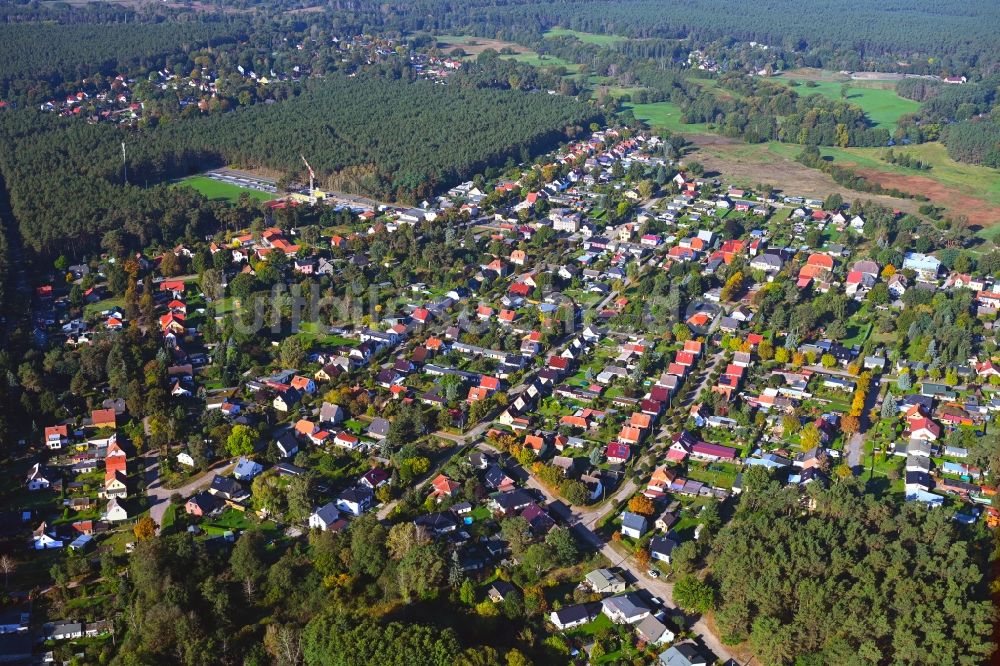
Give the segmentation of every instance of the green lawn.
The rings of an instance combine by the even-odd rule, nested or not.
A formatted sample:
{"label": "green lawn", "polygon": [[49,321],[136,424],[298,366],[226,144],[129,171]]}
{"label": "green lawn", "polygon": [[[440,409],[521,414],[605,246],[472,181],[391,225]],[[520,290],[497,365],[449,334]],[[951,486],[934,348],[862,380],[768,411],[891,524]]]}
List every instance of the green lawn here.
{"label": "green lawn", "polygon": [[124,297],[113,297],[100,301],[85,305],[84,310],[84,319],[90,319],[95,317],[101,312],[115,308],[124,308]]}
{"label": "green lawn", "polygon": [[176,520],[178,505],[170,503],[163,515],[161,529],[165,531],[170,528],[172,528]]}
{"label": "green lawn", "polygon": [[177,184],[191,187],[212,200],[225,200],[233,202],[237,201],[242,194],[246,193],[252,198],[262,201],[267,201],[275,199],[276,195],[249,188],[245,188],[215,180],[206,176],[194,176],[180,180]]}
{"label": "green lawn", "polygon": [[[802,84],[794,88],[801,97],[817,94],[833,99],[841,99],[861,107],[875,126],[893,129],[900,116],[907,113],[914,113],[919,107],[919,103],[899,96],[895,91],[895,84],[891,82],[874,82],[845,80],[825,80],[830,77],[823,76],[821,80],[809,78],[780,79],[784,84],[794,80]],[[846,98],[841,95],[844,84],[848,85]],[[805,85],[805,81],[813,81],[815,87]]]}
{"label": "green lawn", "polygon": [[212,521],[202,525],[203,529],[210,534],[220,534],[227,531],[247,530],[252,524],[245,513],[228,507],[225,511]]}
{"label": "green lawn", "polygon": [[575,64],[556,56],[534,53],[521,53],[517,54],[500,56],[537,67],[549,67],[562,66],[569,70],[574,71],[578,70],[579,65]]}
{"label": "green lawn", "polygon": [[593,637],[599,632],[606,629],[612,629],[614,625],[607,616],[601,613],[594,620],[566,632],[568,636],[575,637]]}
{"label": "green lawn", "polygon": [[323,346],[348,346],[353,347],[359,345],[359,340],[347,338],[338,335],[322,333],[325,326],[315,322],[307,321],[299,324],[299,331],[298,335],[303,339],[303,342],[310,342]]}
{"label": "green lawn", "polygon": [[544,37],[553,37],[572,36],[584,43],[600,45],[608,45],[627,40],[627,38],[621,36],[590,33],[561,28],[552,28],[544,33]]}
{"label": "green lawn", "polygon": [[656,102],[641,104],[626,103],[622,105],[622,110],[631,110],[636,118],[645,122],[655,128],[662,128],[672,132],[704,134],[710,132],[707,123],[686,124],[681,122],[681,110],[677,105],[671,102]]}
{"label": "green lawn", "polygon": [[841,342],[844,346],[849,348],[855,345],[862,345],[868,338],[873,328],[873,324],[869,323],[861,326],[857,326],[853,325],[848,327],[847,332],[847,337]]}

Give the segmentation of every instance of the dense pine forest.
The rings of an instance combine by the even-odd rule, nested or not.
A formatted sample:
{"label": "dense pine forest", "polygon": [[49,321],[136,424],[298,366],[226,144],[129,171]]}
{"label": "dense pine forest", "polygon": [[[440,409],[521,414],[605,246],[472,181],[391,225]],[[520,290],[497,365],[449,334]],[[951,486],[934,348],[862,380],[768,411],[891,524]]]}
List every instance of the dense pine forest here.
{"label": "dense pine forest", "polygon": [[[91,125],[24,110],[0,114],[0,161],[27,246],[39,251],[55,250],[71,238],[77,251],[93,248],[111,228],[132,237],[138,246],[202,225],[198,207],[186,191],[156,184],[225,163],[271,167],[299,174],[305,154],[321,177],[329,176],[340,189],[411,202],[510,158],[521,160],[579,133],[601,115],[596,109],[562,96],[484,89],[464,89],[376,78],[354,79],[331,77],[308,86],[300,96],[272,105],[259,105],[231,113],[162,125],[136,135],[105,124]],[[130,186],[123,186],[120,142],[128,142]]]}
{"label": "dense pine forest", "polygon": [[733,640],[748,640],[763,663],[789,663],[798,654],[797,664],[954,663],[975,665],[988,659],[993,646],[983,640],[992,621],[992,606],[983,591],[981,565],[988,555],[962,539],[954,522],[942,511],[925,511],[909,503],[901,508],[862,492],[854,482],[839,483],[810,497],[813,512],[802,512],[800,494],[771,481],[759,467],[746,474],[747,490],[741,498],[735,518],[716,537],[711,558],[719,626],[723,636]]}
{"label": "dense pine forest", "polygon": [[930,0],[913,0],[904,8],[876,6],[864,0],[848,0],[834,4],[820,0],[780,0],[768,3],[748,3],[735,0],[689,0],[680,4],[641,0],[610,2],[602,0],[579,0],[494,2],[487,0],[468,2],[445,2],[429,0],[401,2],[393,6],[373,0],[367,0],[359,5],[395,26],[410,30],[466,30],[482,36],[511,35],[540,31],[558,25],[589,32],[617,34],[635,37],[693,38],[702,42],[720,38],[755,41],[802,50],[813,50],[824,66],[833,69],[857,68],[868,59],[892,56],[884,62],[889,67],[895,58],[906,58],[911,71],[936,71],[943,67],[964,70],[974,66],[993,72],[1000,64],[1000,32],[995,4],[989,0],[976,0],[958,5],[946,5]]}
{"label": "dense pine forest", "polygon": [[198,20],[194,21],[144,24],[100,24],[62,25],[45,23],[0,25],[0,49],[5,55],[0,61],[0,97],[25,92],[24,87],[40,85],[54,87],[66,79],[75,80],[98,73],[115,75],[137,67],[143,70],[162,65],[162,57],[168,53],[217,43],[246,32],[245,22],[232,20],[226,22]]}

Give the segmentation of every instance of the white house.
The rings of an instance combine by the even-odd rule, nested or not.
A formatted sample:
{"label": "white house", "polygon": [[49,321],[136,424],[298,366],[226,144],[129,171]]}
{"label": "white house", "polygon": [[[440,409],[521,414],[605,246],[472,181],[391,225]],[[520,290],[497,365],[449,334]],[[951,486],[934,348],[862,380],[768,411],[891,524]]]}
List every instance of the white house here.
{"label": "white house", "polygon": [[309,527],[313,529],[318,529],[322,531],[328,531],[340,518],[340,512],[337,507],[332,501],[325,505],[314,510],[309,518]]}
{"label": "white house", "polygon": [[641,538],[648,530],[648,524],[646,518],[642,515],[630,512],[624,512],[622,515],[622,522],[621,533],[626,536],[637,539]]}
{"label": "white house", "polygon": [[190,467],[195,467],[195,462],[192,455],[188,452],[184,451],[177,454],[176,458],[178,463]]}
{"label": "white house", "polygon": [[338,509],[354,516],[359,516],[371,506],[373,495],[369,489],[360,487],[355,487],[347,490],[340,494],[336,503]]}
{"label": "white house", "polygon": [[550,613],[550,620],[558,629],[563,630],[573,628],[585,624],[590,621],[596,616],[589,606],[585,604],[570,605]]}
{"label": "white house", "polygon": [[109,522],[120,522],[130,519],[127,510],[120,504],[116,498],[112,498],[107,504],[104,518]]}
{"label": "white house", "polygon": [[39,463],[35,463],[29,471],[26,480],[27,490],[32,491],[46,489],[50,488],[51,482],[47,470]]}

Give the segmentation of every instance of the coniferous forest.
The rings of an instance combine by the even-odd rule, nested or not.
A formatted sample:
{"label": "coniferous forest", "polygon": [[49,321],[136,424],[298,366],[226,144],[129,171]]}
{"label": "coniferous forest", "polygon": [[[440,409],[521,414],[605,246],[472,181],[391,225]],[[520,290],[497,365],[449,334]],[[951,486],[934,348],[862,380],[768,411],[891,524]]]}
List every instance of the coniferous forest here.
{"label": "coniferous forest", "polygon": [[[0,115],[1,166],[6,176],[13,206],[28,246],[40,251],[51,251],[73,238],[77,249],[94,248],[106,230],[117,229],[134,234],[141,244],[199,224],[192,193],[163,186],[164,181],[228,163],[302,172],[301,155],[306,155],[320,176],[342,175],[341,188],[384,198],[411,202],[510,158],[521,160],[579,133],[601,114],[597,110],[566,97],[501,90],[444,88],[425,82],[412,83],[376,78],[352,79],[333,77],[308,85],[302,95],[274,105],[258,105],[232,113],[173,123],[169,123],[135,136],[109,125],[92,125],[24,111]],[[122,185],[121,141],[127,141],[130,186]]]}

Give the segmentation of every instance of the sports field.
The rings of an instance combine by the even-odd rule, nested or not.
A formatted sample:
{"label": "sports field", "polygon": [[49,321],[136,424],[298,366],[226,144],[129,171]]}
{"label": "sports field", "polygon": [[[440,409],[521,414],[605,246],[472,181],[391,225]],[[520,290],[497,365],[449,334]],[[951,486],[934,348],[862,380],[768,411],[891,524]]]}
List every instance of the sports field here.
{"label": "sports field", "polygon": [[238,200],[242,194],[246,193],[252,198],[262,201],[267,201],[275,199],[276,195],[249,188],[245,188],[223,182],[204,176],[193,176],[178,181],[176,185],[186,185],[198,191],[210,200],[226,200],[234,202]]}

